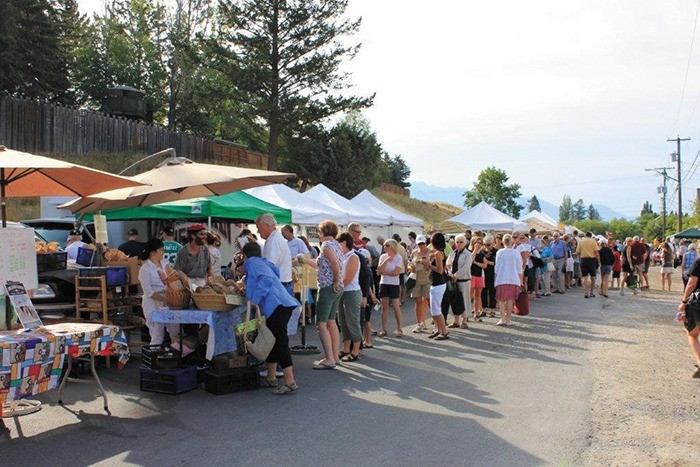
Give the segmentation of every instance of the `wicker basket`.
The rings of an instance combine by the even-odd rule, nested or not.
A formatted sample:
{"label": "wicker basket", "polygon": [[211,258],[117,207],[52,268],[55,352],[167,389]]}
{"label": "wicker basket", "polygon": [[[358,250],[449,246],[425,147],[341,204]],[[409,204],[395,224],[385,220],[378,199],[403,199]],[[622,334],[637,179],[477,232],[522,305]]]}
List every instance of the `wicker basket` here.
{"label": "wicker basket", "polygon": [[166,305],[171,309],[177,310],[182,309],[186,309],[190,307],[191,293],[188,289],[178,290],[174,290],[171,288],[166,289]]}
{"label": "wicker basket", "polygon": [[226,301],[226,295],[215,293],[193,293],[192,296],[197,307],[202,310],[218,311],[219,312],[230,311],[236,308],[237,304],[228,304]]}

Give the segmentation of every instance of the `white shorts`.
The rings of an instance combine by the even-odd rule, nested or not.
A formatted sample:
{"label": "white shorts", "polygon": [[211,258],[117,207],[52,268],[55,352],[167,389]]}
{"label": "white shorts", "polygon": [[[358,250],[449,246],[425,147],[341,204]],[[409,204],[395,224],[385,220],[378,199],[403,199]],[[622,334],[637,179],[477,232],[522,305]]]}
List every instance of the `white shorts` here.
{"label": "white shorts", "polygon": [[442,299],[446,289],[446,284],[435,286],[430,286],[430,310],[431,316],[437,316],[442,315],[441,305]]}

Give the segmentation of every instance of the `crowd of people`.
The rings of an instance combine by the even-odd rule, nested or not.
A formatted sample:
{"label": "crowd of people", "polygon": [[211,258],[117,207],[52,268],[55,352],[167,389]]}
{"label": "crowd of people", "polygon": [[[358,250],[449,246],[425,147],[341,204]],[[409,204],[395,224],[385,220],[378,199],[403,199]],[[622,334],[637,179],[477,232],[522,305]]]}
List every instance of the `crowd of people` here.
{"label": "crowd of people", "polygon": [[[615,239],[612,233],[597,237],[590,233],[546,233],[514,231],[508,234],[465,231],[453,236],[437,231],[428,236],[409,233],[405,243],[398,234],[386,240],[379,235],[374,243],[365,235],[360,224],[351,222],[343,232],[334,221],[328,220],[318,225],[319,247],[312,247],[304,236],[296,236],[290,225],[278,229],[273,215],[267,213],[255,220],[259,237],[245,229],[236,241],[240,251],[231,263],[232,274],[242,276],[240,284],[248,299],[259,305],[277,342],[267,360],[268,367],[262,386],[274,388],[274,394],[288,394],[297,390],[287,332],[289,321],[297,319],[294,310],[300,308],[300,295],[293,292],[298,270],[305,264],[317,269],[317,288],[311,291],[312,315],[302,314],[299,319],[311,323],[314,317],[324,356],[312,365],[315,370],[328,370],[360,360],[363,350],[374,348],[372,337],[404,336],[404,317],[400,305],[412,298],[415,317],[412,332],[437,341],[449,340],[451,329],[469,329],[469,322],[480,323],[486,318],[495,318],[497,326],[510,326],[517,307],[532,300],[581,290],[584,299],[607,298],[610,290],[616,288],[623,297],[626,289],[634,294],[649,287],[649,268],[655,254],[661,266],[662,288],[670,290],[674,269],[679,266],[686,289],[681,306],[691,346],[700,366],[700,313],[685,309],[699,283],[700,269],[695,244],[675,244],[668,239],[650,244],[642,238]],[[148,321],[149,312],[163,304],[165,289],[163,275],[168,264],[183,272],[196,284],[204,284],[221,270],[220,240],[200,223],[187,229],[188,241],[184,247],[173,241],[171,229],[165,228],[162,239],[153,239],[142,245],[141,256],[145,262],[140,278],[144,293],[143,306],[153,343],[163,342],[166,326]],[[373,330],[370,322],[373,309],[380,312],[380,329]],[[178,333],[177,326],[167,326],[172,339]],[[278,384],[275,376],[284,376],[284,383]],[[700,367],[696,367],[693,377],[700,377]]]}

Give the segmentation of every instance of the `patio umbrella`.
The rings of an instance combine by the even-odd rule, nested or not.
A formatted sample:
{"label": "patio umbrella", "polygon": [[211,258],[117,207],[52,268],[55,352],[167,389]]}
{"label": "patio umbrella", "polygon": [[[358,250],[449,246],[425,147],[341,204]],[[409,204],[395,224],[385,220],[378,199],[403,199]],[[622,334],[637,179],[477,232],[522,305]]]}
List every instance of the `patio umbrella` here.
{"label": "patio umbrella", "polygon": [[129,207],[146,206],[168,202],[224,194],[264,185],[282,182],[295,174],[228,166],[199,163],[180,157],[173,157],[166,160],[153,169],[130,178],[148,185],[144,186],[109,191],[78,199],[59,207],[68,209],[74,214]]}
{"label": "patio umbrella", "polygon": [[86,196],[105,191],[129,187],[142,186],[142,182],[104,172],[68,162],[9,149],[0,145],[0,191],[2,219],[2,228],[6,227],[6,197],[62,196],[68,196],[73,195]]}

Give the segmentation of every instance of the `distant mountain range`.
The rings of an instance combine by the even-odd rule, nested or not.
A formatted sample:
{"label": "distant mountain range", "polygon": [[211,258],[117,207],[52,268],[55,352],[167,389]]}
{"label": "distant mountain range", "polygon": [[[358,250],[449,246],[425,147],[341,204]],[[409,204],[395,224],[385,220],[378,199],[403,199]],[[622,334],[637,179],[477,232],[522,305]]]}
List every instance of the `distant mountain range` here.
{"label": "distant mountain range", "polygon": [[[453,187],[442,187],[419,182],[412,182],[410,187],[411,197],[425,201],[436,201],[445,202],[458,207],[463,207],[464,195],[465,188]],[[600,215],[603,220],[608,221],[614,218],[624,218],[625,216],[607,206],[598,204],[594,204]],[[555,219],[559,219],[559,206],[542,199],[538,197],[542,212]],[[526,210],[529,200],[533,195],[521,196],[518,200],[519,204],[523,206],[522,216],[528,212]]]}

